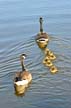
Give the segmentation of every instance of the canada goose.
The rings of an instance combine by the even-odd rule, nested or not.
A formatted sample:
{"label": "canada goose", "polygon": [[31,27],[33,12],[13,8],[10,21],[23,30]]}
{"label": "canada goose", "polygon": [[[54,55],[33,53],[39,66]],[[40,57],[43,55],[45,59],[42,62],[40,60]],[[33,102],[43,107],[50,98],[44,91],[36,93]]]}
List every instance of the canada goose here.
{"label": "canada goose", "polygon": [[41,16],[39,20],[40,24],[40,33],[38,33],[36,37],[36,41],[39,47],[42,49],[46,48],[47,45],[49,40],[48,35],[47,33],[43,32],[43,29],[42,24],[43,20]]}
{"label": "canada goose", "polygon": [[50,71],[53,75],[54,74],[58,71],[57,67],[53,65],[53,66],[50,67]]}
{"label": "canada goose", "polygon": [[20,57],[21,64],[22,68],[22,71],[16,73],[14,80],[14,85],[16,92],[18,92],[20,94],[24,92],[26,87],[27,87],[32,80],[32,76],[30,72],[29,72],[25,69],[24,62],[23,62],[26,56],[26,54],[22,54]]}
{"label": "canada goose", "polygon": [[50,59],[48,57],[43,60],[43,64],[46,64],[44,65],[49,67],[53,65]]}

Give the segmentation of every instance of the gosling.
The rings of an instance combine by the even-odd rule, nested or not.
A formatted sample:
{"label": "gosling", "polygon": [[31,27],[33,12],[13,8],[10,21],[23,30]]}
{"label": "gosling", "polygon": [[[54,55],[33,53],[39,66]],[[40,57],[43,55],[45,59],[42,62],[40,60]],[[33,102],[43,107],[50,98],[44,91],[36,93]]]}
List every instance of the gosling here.
{"label": "gosling", "polygon": [[58,71],[57,67],[53,65],[53,66],[50,67],[50,72],[53,74],[57,73]]}
{"label": "gosling", "polygon": [[43,61],[43,64],[45,64],[45,66],[51,67],[53,64],[51,61],[47,56]]}
{"label": "gosling", "polygon": [[52,51],[50,51],[47,47],[44,52],[46,56],[48,56],[50,60],[55,60],[56,58],[56,57]]}

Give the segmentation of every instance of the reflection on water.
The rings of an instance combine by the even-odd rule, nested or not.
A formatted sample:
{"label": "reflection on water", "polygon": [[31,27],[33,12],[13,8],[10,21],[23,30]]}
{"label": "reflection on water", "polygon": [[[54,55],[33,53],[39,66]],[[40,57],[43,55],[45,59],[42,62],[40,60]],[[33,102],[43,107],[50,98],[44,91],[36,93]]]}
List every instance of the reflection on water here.
{"label": "reflection on water", "polygon": [[[71,53],[71,29],[70,31],[71,25],[71,1],[63,0],[58,1],[56,0],[47,0],[42,1],[44,0],[29,1],[31,2],[21,0],[21,1],[16,0],[12,1],[4,0],[0,0],[0,16],[1,14],[0,21],[0,25],[1,23],[0,30],[0,106],[4,108],[23,108],[21,107],[30,108],[40,108],[38,107],[44,108],[42,107],[49,108],[70,108],[71,104]],[[44,19],[44,30],[49,34],[50,38],[50,39],[49,43],[47,47],[55,54],[57,58],[54,62],[54,63],[58,69],[59,70],[57,74],[52,75],[47,67],[43,65],[42,61],[44,57],[44,53],[43,52],[37,45],[34,39],[35,39],[35,35],[39,32],[39,24],[38,19],[41,15]],[[33,76],[33,80],[31,85],[27,90],[24,96],[20,97],[16,97],[13,85],[13,80],[16,70],[20,71],[21,67],[19,57],[21,53],[25,53],[29,56],[25,59],[25,65],[27,69],[31,72]]]}

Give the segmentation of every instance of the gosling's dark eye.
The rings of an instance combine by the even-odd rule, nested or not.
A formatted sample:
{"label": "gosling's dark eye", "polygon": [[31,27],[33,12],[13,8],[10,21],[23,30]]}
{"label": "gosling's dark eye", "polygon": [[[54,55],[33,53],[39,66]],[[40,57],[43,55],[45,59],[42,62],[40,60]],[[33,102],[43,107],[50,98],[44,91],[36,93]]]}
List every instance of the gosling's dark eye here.
{"label": "gosling's dark eye", "polygon": [[53,71],[55,68],[52,68]]}
{"label": "gosling's dark eye", "polygon": [[47,59],[44,60],[47,62]]}

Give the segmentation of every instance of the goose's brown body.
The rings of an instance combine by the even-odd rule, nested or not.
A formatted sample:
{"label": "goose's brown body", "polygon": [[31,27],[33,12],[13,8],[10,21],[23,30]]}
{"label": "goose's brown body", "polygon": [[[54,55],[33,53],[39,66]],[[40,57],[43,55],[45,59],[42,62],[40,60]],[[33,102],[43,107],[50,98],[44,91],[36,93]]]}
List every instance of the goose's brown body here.
{"label": "goose's brown body", "polygon": [[16,77],[20,78],[22,80],[28,80],[29,84],[31,82],[32,76],[30,72],[29,74],[29,72],[25,70],[26,71],[21,72],[17,72],[15,76],[16,76],[15,79],[16,81]]}

